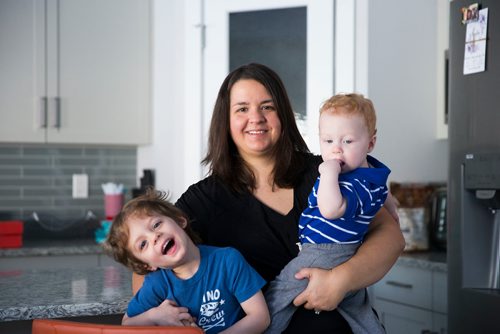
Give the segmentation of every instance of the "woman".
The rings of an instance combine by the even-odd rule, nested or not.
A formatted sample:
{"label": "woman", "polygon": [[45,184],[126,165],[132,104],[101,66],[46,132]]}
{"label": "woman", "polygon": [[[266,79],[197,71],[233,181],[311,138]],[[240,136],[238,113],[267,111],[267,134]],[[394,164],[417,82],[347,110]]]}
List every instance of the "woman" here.
{"label": "woman", "polygon": [[[219,91],[212,116],[207,154],[203,162],[209,166],[209,177],[193,185],[181,196],[176,204],[192,218],[193,228],[198,231],[204,243],[216,246],[231,246],[237,248],[247,260],[269,283],[298,252],[298,219],[307,202],[307,197],[317,176],[321,157],[311,154],[297,128],[289,99],[279,76],[268,67],[258,64],[248,64],[235,69],[225,79]],[[365,241],[353,258],[332,270],[323,270],[315,268],[304,268],[295,276],[299,279],[309,279],[308,288],[295,299],[295,305],[304,305],[295,314],[286,333],[351,333],[346,321],[334,309],[348,291],[364,288],[378,281],[392,266],[404,247],[404,241],[399,226],[386,209],[381,209],[371,224]]]}

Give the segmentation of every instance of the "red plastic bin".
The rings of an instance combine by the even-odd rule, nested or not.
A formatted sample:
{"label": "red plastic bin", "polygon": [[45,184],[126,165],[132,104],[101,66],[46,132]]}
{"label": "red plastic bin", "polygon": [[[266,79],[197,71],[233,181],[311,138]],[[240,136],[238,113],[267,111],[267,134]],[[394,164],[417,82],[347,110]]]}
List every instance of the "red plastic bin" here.
{"label": "red plastic bin", "polygon": [[0,248],[17,248],[22,247],[24,225],[23,221],[17,220],[11,221],[0,221]]}

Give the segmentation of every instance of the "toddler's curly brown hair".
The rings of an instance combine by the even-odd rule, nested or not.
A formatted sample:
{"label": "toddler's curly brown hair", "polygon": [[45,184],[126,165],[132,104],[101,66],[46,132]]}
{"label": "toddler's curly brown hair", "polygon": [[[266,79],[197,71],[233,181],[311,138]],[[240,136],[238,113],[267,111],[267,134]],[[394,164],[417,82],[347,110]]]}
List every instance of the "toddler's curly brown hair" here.
{"label": "toddler's curly brown hair", "polygon": [[150,272],[148,265],[135,257],[128,247],[129,235],[128,223],[132,217],[139,217],[167,216],[182,226],[184,220],[188,222],[184,230],[194,243],[197,244],[201,242],[200,238],[192,229],[187,216],[182,210],[178,208],[169,201],[167,193],[153,189],[149,189],[146,193],[126,203],[120,212],[114,219],[104,245],[104,250],[118,262],[133,270],[137,274],[144,275]]}

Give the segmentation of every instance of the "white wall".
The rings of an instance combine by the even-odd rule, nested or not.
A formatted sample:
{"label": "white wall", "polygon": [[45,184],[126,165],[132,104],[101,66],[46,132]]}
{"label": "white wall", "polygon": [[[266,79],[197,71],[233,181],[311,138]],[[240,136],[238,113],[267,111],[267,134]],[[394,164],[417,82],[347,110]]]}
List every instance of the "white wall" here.
{"label": "white wall", "polygon": [[154,0],[153,48],[153,144],[138,148],[138,177],[142,177],[142,169],[155,169],[156,184],[157,188],[170,192],[173,201],[186,189],[185,174],[185,156],[188,152],[184,150],[185,142],[184,138],[185,114],[184,87],[185,77],[184,72],[187,65],[185,59],[185,2],[181,0],[174,0],[168,1]]}
{"label": "white wall", "polygon": [[138,178],[142,176],[142,169],[154,169],[156,177],[156,188],[170,192],[173,202],[186,190],[188,186],[201,179],[203,172],[200,163],[203,156],[200,143],[206,139],[206,134],[202,133],[202,124],[200,116],[202,108],[201,96],[202,34],[200,23],[202,11],[202,0],[154,0],[153,50],[153,81],[153,141],[151,145],[138,147]]}
{"label": "white wall", "polygon": [[390,179],[397,182],[447,181],[448,141],[436,139],[437,73],[437,0],[378,0],[369,4],[369,23],[368,87],[369,95],[376,107],[378,118],[378,139],[374,155],[381,158],[392,170]]}
{"label": "white wall", "polygon": [[[386,163],[392,170],[390,180],[400,182],[446,181],[447,177],[448,141],[436,139],[436,124],[437,86],[436,82],[437,20],[436,0],[357,0],[356,17],[358,30],[355,35],[368,39],[356,44],[357,52],[356,87],[373,99],[378,115],[378,142],[373,154]],[[201,68],[201,50],[196,46],[200,39],[196,22],[201,12],[200,0],[155,0],[154,47],[153,145],[138,149],[138,167],[139,177],[143,168],[155,168],[158,188],[170,191],[174,200],[191,184],[202,177],[199,166],[202,153],[198,151],[198,142],[204,140],[198,115],[202,107],[191,97],[200,94],[199,72]]]}

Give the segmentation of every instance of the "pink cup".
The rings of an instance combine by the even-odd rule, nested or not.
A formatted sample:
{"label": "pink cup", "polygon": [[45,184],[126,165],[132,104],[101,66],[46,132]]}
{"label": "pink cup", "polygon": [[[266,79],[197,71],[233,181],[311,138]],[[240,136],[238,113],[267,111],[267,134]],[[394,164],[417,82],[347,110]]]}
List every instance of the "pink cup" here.
{"label": "pink cup", "polygon": [[119,213],[123,205],[124,199],[124,195],[122,194],[105,194],[104,198],[105,206],[105,215],[107,220],[113,220],[115,216]]}

